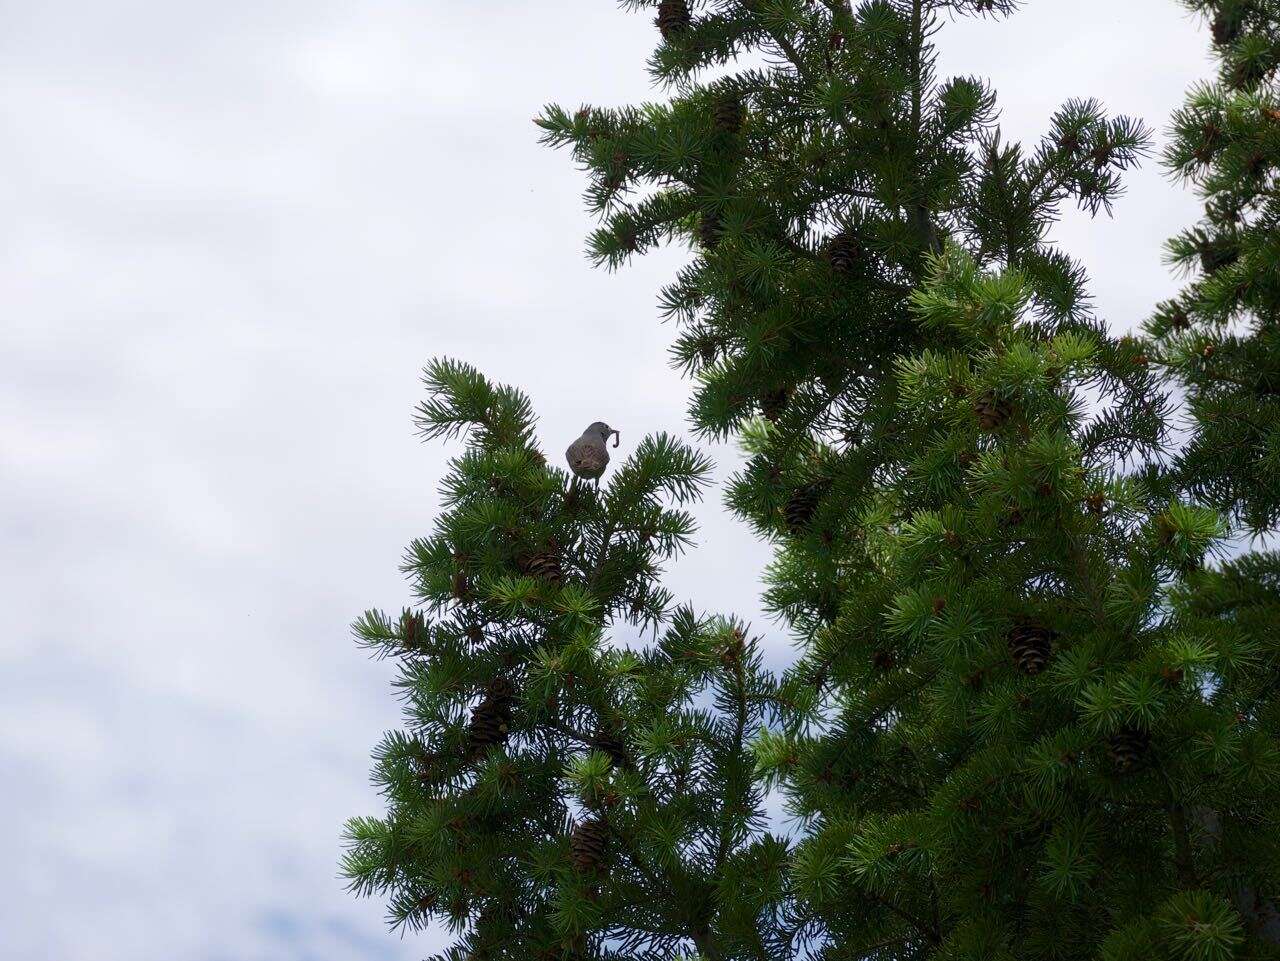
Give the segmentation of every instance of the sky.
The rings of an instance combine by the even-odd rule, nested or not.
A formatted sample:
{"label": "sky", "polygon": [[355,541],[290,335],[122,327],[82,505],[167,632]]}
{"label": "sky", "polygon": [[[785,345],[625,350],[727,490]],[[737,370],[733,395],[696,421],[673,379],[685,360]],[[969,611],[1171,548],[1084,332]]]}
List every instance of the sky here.
{"label": "sky", "polygon": [[[408,540],[431,529],[438,481],[455,446],[419,443],[410,425],[423,363],[436,354],[460,358],[531,395],[552,457],[596,419],[621,428],[625,448],[649,431],[685,432],[686,386],[666,364],[672,329],[657,320],[656,293],[688,253],[667,249],[613,275],[588,266],[580,178],[566,155],[539,147],[532,119],[546,102],[611,105],[659,97],[643,67],[656,35],[650,19],[601,0],[542,3],[423,0],[168,0],[0,0],[0,823],[0,957],[68,961],[409,961],[441,947],[438,934],[390,935],[381,903],[351,899],[336,873],[343,819],[382,811],[368,778],[370,748],[398,719],[388,665],[371,662],[351,643],[347,625],[366,607],[400,608],[409,598],[397,564]],[[1031,140],[1068,96],[1094,96],[1162,131],[1188,85],[1207,73],[1205,31],[1173,0],[1033,0],[1009,22],[962,22],[941,33],[941,73],[985,75],[997,88],[1009,137]],[[1117,330],[1137,325],[1177,284],[1161,261],[1160,241],[1195,219],[1198,205],[1151,160],[1133,176],[1112,220],[1068,216],[1054,236],[1090,269],[1099,313]],[[768,549],[722,513],[716,492],[700,510],[701,544],[670,571],[671,588],[700,607],[751,618],[782,664],[790,641],[759,613],[755,596]],[[737,460],[733,448],[714,449],[722,479]]]}

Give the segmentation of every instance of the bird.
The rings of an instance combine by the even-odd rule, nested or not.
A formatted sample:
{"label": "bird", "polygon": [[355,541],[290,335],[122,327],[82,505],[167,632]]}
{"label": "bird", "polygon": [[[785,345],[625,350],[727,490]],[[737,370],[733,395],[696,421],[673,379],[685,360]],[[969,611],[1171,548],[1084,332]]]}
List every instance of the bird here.
{"label": "bird", "polygon": [[620,443],[620,432],[611,428],[603,422],[595,422],[588,426],[580,437],[571,444],[566,452],[566,457],[573,473],[576,477],[595,481],[597,485],[609,462],[607,442],[611,435],[615,438],[614,447],[618,447]]}

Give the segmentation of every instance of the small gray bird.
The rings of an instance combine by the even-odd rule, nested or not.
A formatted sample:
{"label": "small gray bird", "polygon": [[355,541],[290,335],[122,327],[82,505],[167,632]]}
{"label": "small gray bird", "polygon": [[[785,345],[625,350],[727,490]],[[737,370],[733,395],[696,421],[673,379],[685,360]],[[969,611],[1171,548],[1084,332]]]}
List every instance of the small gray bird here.
{"label": "small gray bird", "polygon": [[609,462],[607,442],[611,435],[615,437],[615,449],[620,443],[620,432],[611,428],[603,422],[595,422],[585,429],[582,435],[570,445],[565,453],[571,470],[577,477],[598,482]]}

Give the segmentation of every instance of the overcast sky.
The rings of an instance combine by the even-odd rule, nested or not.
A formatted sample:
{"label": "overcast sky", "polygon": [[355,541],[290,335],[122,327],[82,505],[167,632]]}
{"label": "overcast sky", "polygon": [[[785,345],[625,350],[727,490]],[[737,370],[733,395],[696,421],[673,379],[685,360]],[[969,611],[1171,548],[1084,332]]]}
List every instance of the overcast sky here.
{"label": "overcast sky", "polygon": [[[439,353],[461,358],[531,394],[553,456],[594,419],[621,427],[626,448],[647,431],[683,429],[686,388],[665,365],[672,330],[656,321],[655,292],[686,254],[672,249],[611,277],[586,264],[580,177],[564,155],[538,148],[531,120],[544,102],[615,104],[655,96],[642,66],[656,34],[648,18],[619,11],[611,1],[313,0],[0,0],[0,823],[0,957],[68,961],[270,961],[422,958],[440,944],[431,935],[400,939],[385,932],[381,903],[352,901],[335,876],[343,818],[382,810],[368,783],[369,749],[398,718],[387,666],[369,662],[351,645],[346,625],[369,605],[398,609],[408,596],[396,567],[404,544],[429,529],[448,446],[418,444],[409,424],[424,360]],[[963,23],[942,33],[943,72],[984,74],[996,83],[1010,135],[1033,138],[1067,96],[1094,96],[1161,129],[1187,86],[1205,72],[1205,36],[1174,0],[1034,0],[1009,23]],[[1116,327],[1134,326],[1176,285],[1161,263],[1159,241],[1196,217],[1196,204],[1151,163],[1134,177],[1113,221],[1070,218],[1057,235],[1090,268],[1100,313]],[[722,516],[717,495],[705,506],[702,545],[672,572],[673,588],[702,607],[753,616],[784,661],[788,642],[758,616],[754,597],[766,550]],[[724,475],[735,456],[718,450]]]}

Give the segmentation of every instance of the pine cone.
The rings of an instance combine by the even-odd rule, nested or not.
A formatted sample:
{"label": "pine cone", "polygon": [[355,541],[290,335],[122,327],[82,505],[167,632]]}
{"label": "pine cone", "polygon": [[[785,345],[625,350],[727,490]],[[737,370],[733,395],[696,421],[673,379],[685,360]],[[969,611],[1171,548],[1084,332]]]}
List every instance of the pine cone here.
{"label": "pine cone", "polygon": [[424,784],[429,785],[438,780],[441,774],[441,754],[430,750],[424,744],[418,744],[414,757],[415,765],[415,774],[418,780]]}
{"label": "pine cone", "polygon": [[1014,661],[1020,671],[1025,674],[1033,676],[1041,672],[1050,659],[1055,632],[1040,624],[1029,621],[1022,621],[1012,626],[1007,635],[1007,644]]}
{"label": "pine cone", "polygon": [[405,610],[402,615],[401,624],[401,638],[404,649],[408,651],[415,651],[424,644],[427,638],[426,622],[421,612],[416,612]]}
{"label": "pine cone", "polygon": [[997,396],[994,392],[988,391],[973,402],[973,410],[983,431],[990,432],[1000,429],[1008,420],[1012,416],[1013,408],[1010,402]]}
{"label": "pine cone", "polygon": [[472,753],[478,755],[483,753],[491,747],[505,743],[509,733],[510,719],[510,710],[486,700],[473,708],[468,733],[468,742]]}
{"label": "pine cone", "polygon": [[515,688],[512,682],[507,677],[499,675],[493,678],[485,688],[486,697],[499,701],[510,703],[514,701],[515,695]]}
{"label": "pine cone", "polygon": [[1222,237],[1212,240],[1207,240],[1201,245],[1200,256],[1202,270],[1206,274],[1211,274],[1220,269],[1234,264],[1239,258],[1239,247],[1235,240],[1229,237]]}
{"label": "pine cone", "polygon": [[784,386],[764,394],[760,399],[760,407],[762,415],[770,421],[776,423],[788,405],[790,398],[790,389]]}
{"label": "pine cone", "polygon": [[1243,21],[1239,11],[1228,9],[1221,9],[1214,18],[1211,28],[1212,37],[1215,44],[1221,46],[1232,44],[1239,37],[1243,27]]}
{"label": "pine cone", "polygon": [[789,497],[783,509],[784,516],[788,529],[795,534],[803,533],[810,525],[828,485],[819,482],[814,482],[796,488]]}
{"label": "pine cone", "polygon": [[670,41],[686,32],[691,24],[691,16],[687,0],[660,0],[656,22],[664,41]]}
{"label": "pine cone", "polygon": [[1201,129],[1201,142],[1197,152],[1197,157],[1207,162],[1212,159],[1213,154],[1220,145],[1223,138],[1223,130],[1219,124],[1211,120],[1204,123]]}
{"label": "pine cone", "polygon": [[1236,89],[1245,90],[1252,88],[1263,81],[1269,72],[1267,61],[1254,57],[1249,57],[1238,62],[1229,79],[1230,85]]}
{"label": "pine cone", "polygon": [[621,247],[628,252],[634,253],[639,250],[639,240],[638,233],[634,225],[630,224],[623,224],[618,226],[616,236]]}
{"label": "pine cone", "polygon": [[706,249],[713,249],[719,242],[725,230],[723,219],[718,212],[709,210],[702,213],[700,217],[697,229],[698,242]]}
{"label": "pine cone", "polygon": [[451,587],[454,598],[460,601],[464,601],[470,598],[470,583],[466,572],[460,570],[453,573],[452,578]]}
{"label": "pine cone", "polygon": [[726,94],[718,98],[714,106],[713,113],[715,126],[718,131],[730,135],[736,135],[741,131],[745,118],[745,108],[742,102],[736,95]]}
{"label": "pine cone", "polygon": [[821,619],[829,623],[835,623],[839,617],[840,610],[838,601],[831,591],[822,591],[817,598],[815,606],[816,612]]}
{"label": "pine cone", "polygon": [[533,577],[545,580],[556,585],[563,581],[563,572],[560,555],[555,545],[553,544],[546,549],[522,557],[517,560],[517,566],[521,573]]}
{"label": "pine cone", "polygon": [[593,747],[609,756],[615,767],[626,767],[629,763],[624,742],[615,732],[603,727],[599,727],[593,737]]}
{"label": "pine cone", "polygon": [[472,710],[467,735],[468,744],[473,755],[482,754],[492,746],[504,744],[509,736],[515,692],[514,687],[508,678],[500,676],[493,679],[486,688],[485,696]]}
{"label": "pine cone", "polygon": [[826,258],[829,264],[837,273],[846,274],[851,273],[858,265],[862,256],[862,248],[857,239],[852,233],[845,231],[836,235],[828,241],[825,252]]}
{"label": "pine cone", "polygon": [[603,869],[608,847],[609,831],[608,824],[603,818],[593,817],[575,824],[570,837],[570,855],[574,868],[579,872],[585,874],[600,874]]}
{"label": "pine cone", "polygon": [[1145,758],[1150,747],[1150,734],[1144,730],[1134,727],[1126,727],[1112,735],[1108,743],[1109,753],[1118,772],[1124,774],[1135,770]]}

